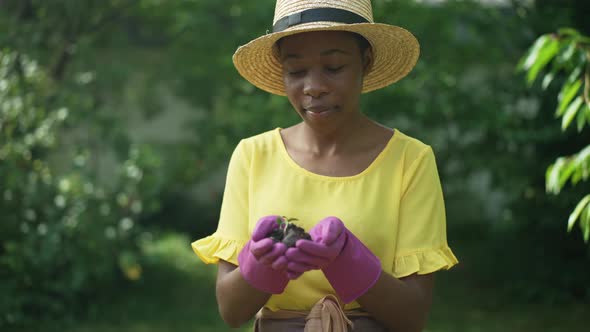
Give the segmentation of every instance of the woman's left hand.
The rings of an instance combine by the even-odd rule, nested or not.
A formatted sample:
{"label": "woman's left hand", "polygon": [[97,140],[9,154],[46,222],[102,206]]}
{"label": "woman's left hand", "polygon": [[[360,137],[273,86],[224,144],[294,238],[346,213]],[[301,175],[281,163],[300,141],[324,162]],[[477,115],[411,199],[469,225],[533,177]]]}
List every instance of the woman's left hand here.
{"label": "woman's left hand", "polygon": [[321,269],[336,292],[345,303],[350,303],[363,294],[372,287],[381,274],[381,264],[379,259],[351,232],[347,229],[342,221],[336,217],[326,217],[309,231],[313,241],[305,240],[298,240],[295,248],[289,248],[285,254],[287,265],[287,276],[291,279],[296,279],[304,272],[314,269]]}
{"label": "woman's left hand", "polygon": [[285,254],[287,262],[286,267],[289,278],[294,279],[298,278],[304,272],[315,269],[321,269],[331,263],[341,252],[346,240],[345,227],[341,220],[335,217],[327,217],[319,222],[315,227],[310,230],[311,241],[307,240],[298,240],[295,248],[289,248]]}

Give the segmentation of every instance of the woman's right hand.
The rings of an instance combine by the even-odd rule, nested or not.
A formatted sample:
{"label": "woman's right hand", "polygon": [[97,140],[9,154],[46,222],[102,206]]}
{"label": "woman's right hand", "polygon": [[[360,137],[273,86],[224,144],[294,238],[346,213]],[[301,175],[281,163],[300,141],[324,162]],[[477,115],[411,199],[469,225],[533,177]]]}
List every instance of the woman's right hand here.
{"label": "woman's right hand", "polygon": [[240,272],[245,280],[253,287],[267,293],[278,294],[282,293],[289,280],[284,270],[276,270],[272,268],[273,263],[279,258],[283,256],[287,248],[284,244],[279,242],[275,243],[272,239],[268,238],[271,232],[279,227],[277,220],[278,216],[271,215],[263,217],[258,221],[255,227],[251,238],[246,244],[239,254],[238,257]]}
{"label": "woman's right hand", "polygon": [[260,218],[253,232],[251,239],[250,251],[259,262],[266,265],[272,265],[276,260],[278,258],[284,254],[287,248],[282,242],[276,242],[272,239],[268,237],[275,229],[280,228],[277,219],[282,217],[272,215]]}

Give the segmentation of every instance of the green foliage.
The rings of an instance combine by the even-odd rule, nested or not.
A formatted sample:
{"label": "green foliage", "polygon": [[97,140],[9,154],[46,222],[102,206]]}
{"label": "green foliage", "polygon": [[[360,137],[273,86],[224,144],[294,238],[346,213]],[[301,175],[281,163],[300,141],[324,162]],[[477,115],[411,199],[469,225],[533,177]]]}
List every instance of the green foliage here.
{"label": "green foliage", "polygon": [[[146,146],[127,144],[119,145],[124,158],[115,161],[107,182],[100,181],[94,166],[99,156],[90,141],[78,141],[73,149],[66,144],[77,139],[76,132],[85,127],[83,113],[97,110],[92,86],[87,91],[86,80],[69,80],[69,76],[52,70],[43,57],[28,47],[4,46],[0,51],[0,214],[0,288],[2,300],[0,304],[0,327],[29,324],[38,318],[73,317],[82,310],[78,305],[85,297],[95,295],[101,288],[118,280],[123,275],[132,280],[139,278],[141,270],[137,241],[144,230],[138,223],[143,214],[154,212],[154,169],[160,164],[156,155]],[[97,128],[106,132],[114,132],[115,128]],[[18,28],[34,29],[34,25],[23,25]]]}
{"label": "green foliage", "polygon": [[[564,132],[576,118],[577,131],[581,132],[585,126],[590,124],[590,38],[571,28],[564,28],[553,34],[547,34],[539,37],[519,64],[518,69],[527,71],[527,82],[531,86],[539,74],[551,62],[551,69],[544,75],[543,86],[545,90],[557,75],[564,74],[566,78],[562,85],[558,97],[558,106],[555,113],[557,118],[561,117],[561,128]],[[546,191],[555,194],[559,194],[568,181],[575,185],[581,181],[586,181],[590,176],[590,144],[580,151],[566,157],[559,157],[553,164],[548,167],[546,174]],[[579,225],[582,230],[585,242],[590,240],[590,193],[580,201],[568,219],[568,231],[571,231],[576,221],[580,220]]]}

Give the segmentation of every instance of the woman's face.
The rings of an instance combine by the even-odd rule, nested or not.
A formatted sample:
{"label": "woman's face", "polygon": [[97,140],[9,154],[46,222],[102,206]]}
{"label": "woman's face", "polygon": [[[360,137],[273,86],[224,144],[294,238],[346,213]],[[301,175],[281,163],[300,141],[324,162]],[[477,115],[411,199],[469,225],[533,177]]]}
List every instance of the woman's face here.
{"label": "woman's face", "polygon": [[347,119],[353,119],[359,110],[359,101],[363,83],[363,75],[372,62],[372,55],[369,49],[362,54],[357,39],[352,33],[336,31],[320,31],[301,33],[283,38],[280,42],[280,60],[282,64],[283,78],[286,93],[292,105],[306,123],[319,128],[336,127]]}

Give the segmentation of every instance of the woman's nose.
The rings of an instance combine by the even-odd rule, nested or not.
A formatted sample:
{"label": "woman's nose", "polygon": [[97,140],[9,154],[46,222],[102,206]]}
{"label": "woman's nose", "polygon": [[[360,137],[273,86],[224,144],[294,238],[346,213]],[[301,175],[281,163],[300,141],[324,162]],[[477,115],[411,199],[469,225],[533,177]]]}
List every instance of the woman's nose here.
{"label": "woman's nose", "polygon": [[306,76],[304,82],[303,93],[312,97],[317,98],[327,93],[328,91],[328,86],[325,78],[321,72],[315,71],[310,71]]}

